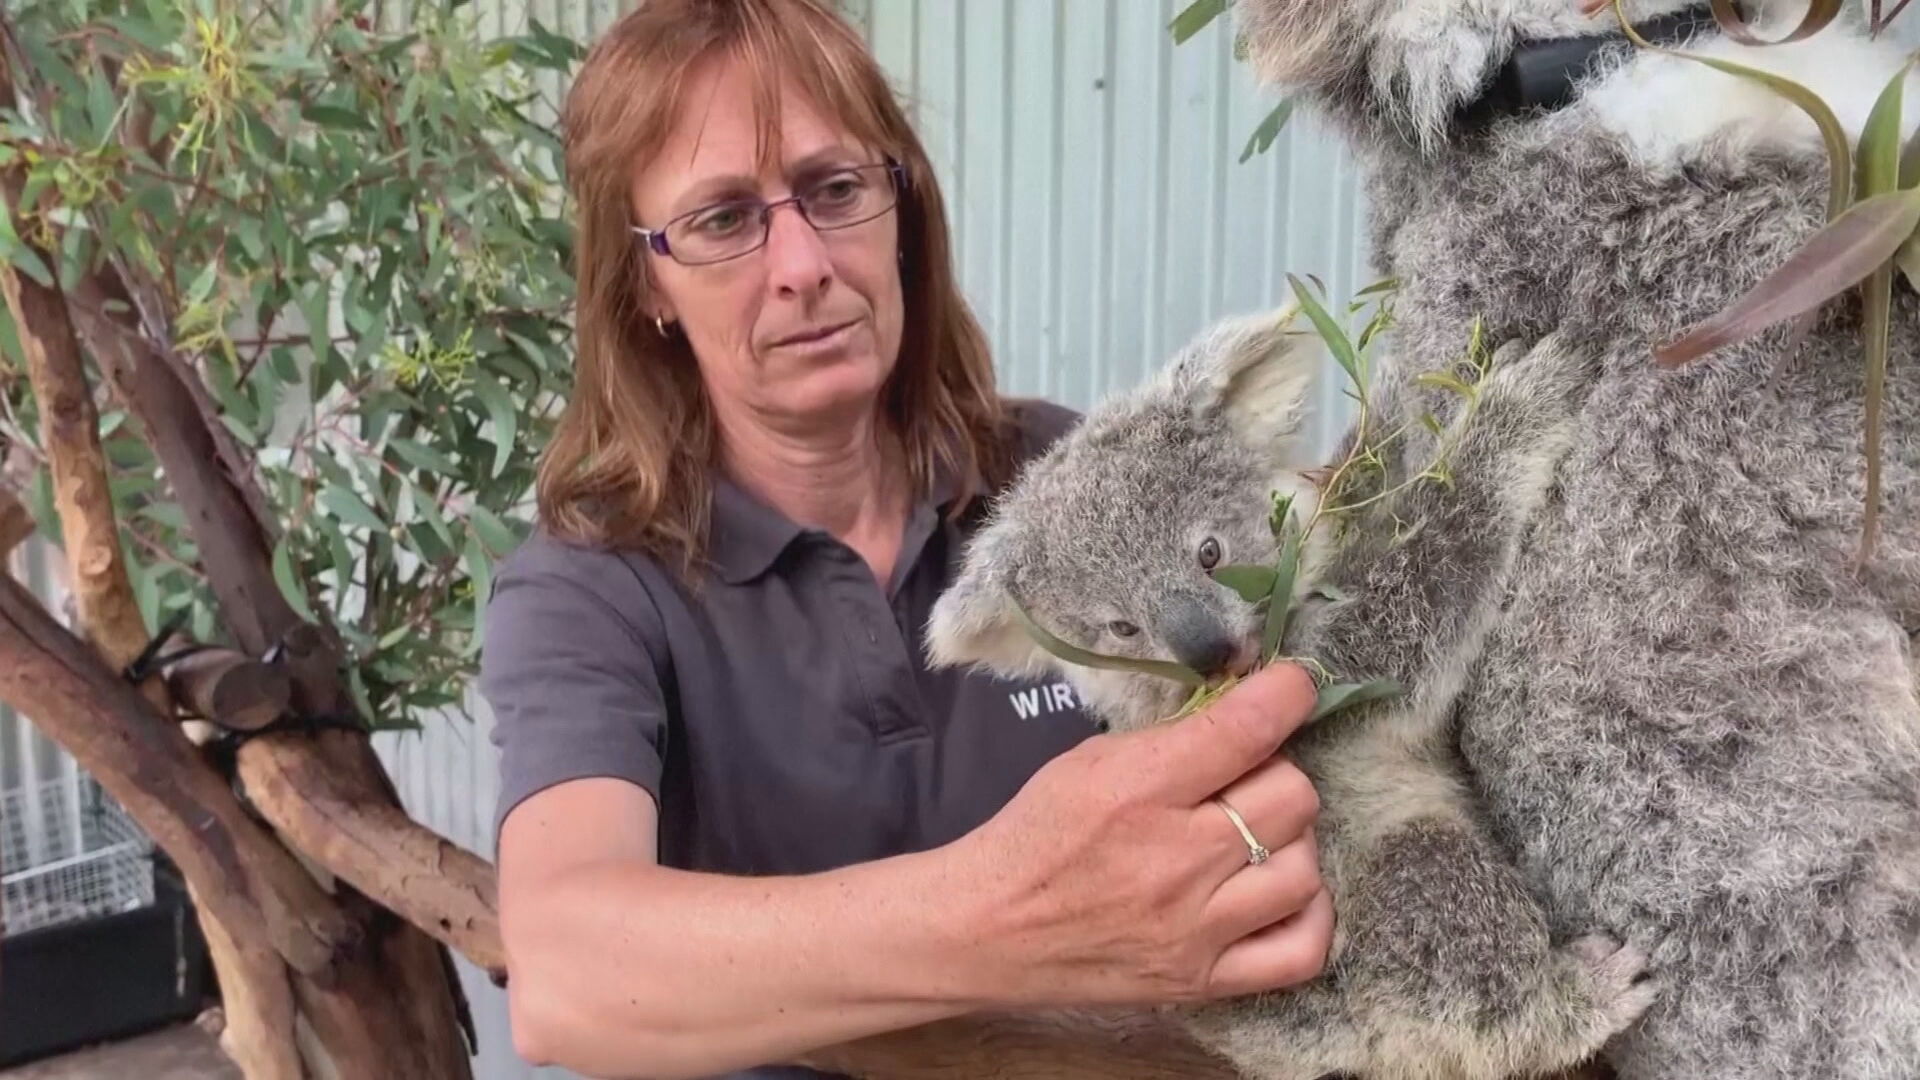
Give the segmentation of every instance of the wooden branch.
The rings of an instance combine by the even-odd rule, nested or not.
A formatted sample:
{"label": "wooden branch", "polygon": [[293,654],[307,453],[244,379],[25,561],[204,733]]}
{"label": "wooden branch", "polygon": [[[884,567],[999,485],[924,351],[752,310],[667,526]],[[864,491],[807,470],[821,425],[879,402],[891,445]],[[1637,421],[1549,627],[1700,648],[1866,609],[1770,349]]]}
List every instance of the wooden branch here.
{"label": "wooden branch", "polygon": [[[130,661],[144,646],[148,637],[128,582],[112,506],[105,460],[98,436],[99,419],[60,288],[42,286],[7,266],[0,266],[0,286],[19,333],[40,415],[42,444],[48,456],[73,589],[84,626],[110,660],[117,665]],[[0,184],[15,220],[20,220],[20,190],[24,182],[24,168],[10,167],[0,171]],[[4,69],[0,69],[0,92],[4,92]]]}
{"label": "wooden branch", "polygon": [[14,493],[4,485],[0,485],[0,565],[4,565],[7,555],[35,531],[36,524],[30,512]]}
{"label": "wooden branch", "polygon": [[247,1080],[306,1080],[298,1043],[293,978],[283,959],[262,941],[239,942],[202,902],[190,884],[189,892],[220,986],[226,1024],[218,1040],[223,1051],[238,1064]]}
{"label": "wooden branch", "polygon": [[364,745],[364,738],[352,733],[327,730],[312,740],[296,732],[278,732],[248,740],[239,754],[240,774],[253,805],[294,847],[372,899],[456,950],[498,982],[505,980],[506,959],[500,936],[493,866],[477,856],[411,820],[399,806],[371,792],[356,791],[329,771]]}
{"label": "wooden branch", "polygon": [[197,714],[228,730],[257,731],[277,719],[288,709],[292,699],[292,682],[284,670],[233,650],[213,647],[197,650],[164,665],[163,672],[167,686],[174,699]]}
{"label": "wooden branch", "polygon": [[8,578],[0,578],[0,699],[20,711],[76,758],[180,865],[208,907],[241,939],[266,941],[299,972],[322,973],[355,937],[355,929],[293,858],[239,806],[226,782],[194,752],[186,739],[86,645],[58,624],[25,588]]}
{"label": "wooden branch", "polygon": [[970,1080],[990,1075],[997,1080],[1238,1080],[1239,1074],[1230,1064],[1195,1045],[1171,1018],[1150,1011],[1066,1010],[1032,1014],[978,1014],[856,1040],[806,1056],[799,1065],[874,1080]]}

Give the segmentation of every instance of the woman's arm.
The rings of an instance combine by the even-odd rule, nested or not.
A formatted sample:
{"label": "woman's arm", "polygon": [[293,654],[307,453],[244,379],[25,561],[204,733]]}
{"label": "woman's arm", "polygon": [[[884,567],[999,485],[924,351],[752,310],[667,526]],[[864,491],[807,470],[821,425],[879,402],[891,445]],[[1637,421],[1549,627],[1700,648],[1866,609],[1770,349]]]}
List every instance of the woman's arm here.
{"label": "woman's arm", "polygon": [[[691,1077],[797,1058],[824,1047],[974,1012],[1191,1000],[1295,983],[1318,973],[1331,933],[1331,907],[1320,885],[1310,829],[1318,802],[1302,774],[1273,752],[1311,709],[1314,689],[1298,669],[1274,668],[1251,677],[1204,712],[1162,729],[1090,740],[1046,765],[1001,813],[973,833],[944,847],[813,875],[747,878],[681,872],[655,864],[653,804],[643,790],[621,781],[581,779],[523,800],[502,825],[498,859],[514,1044],[527,1059],[601,1077]],[[1275,856],[1250,868],[1239,832],[1208,799],[1222,788]]]}

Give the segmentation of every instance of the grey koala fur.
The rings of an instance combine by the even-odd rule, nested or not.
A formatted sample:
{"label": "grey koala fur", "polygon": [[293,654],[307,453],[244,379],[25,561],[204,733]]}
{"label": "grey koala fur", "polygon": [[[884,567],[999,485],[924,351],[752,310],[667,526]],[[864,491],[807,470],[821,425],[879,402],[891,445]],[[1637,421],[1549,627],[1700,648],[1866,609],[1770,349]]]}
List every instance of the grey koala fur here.
{"label": "grey koala fur", "polygon": [[[1316,722],[1288,744],[1322,796],[1316,835],[1338,927],[1327,972],[1301,987],[1186,1010],[1191,1033],[1252,1078],[1302,1080],[1338,1073],[1388,1080],[1482,1080],[1550,1072],[1579,1064],[1646,1007],[1654,994],[1637,951],[1591,934],[1556,942],[1511,864],[1485,834],[1456,761],[1444,717],[1492,615],[1494,595],[1568,436],[1584,377],[1581,356],[1551,339],[1530,350],[1503,349],[1477,387],[1478,406],[1450,414],[1452,483],[1399,486],[1355,512],[1337,541],[1323,521],[1303,558],[1303,581],[1337,586],[1335,601],[1304,593],[1284,649],[1316,658],[1346,679],[1396,678],[1410,693]],[[1186,691],[1165,677],[1069,664],[1038,648],[1015,616],[1016,600],[1046,630],[1082,647],[1114,655],[1181,660],[1209,674],[1245,669],[1257,656],[1263,611],[1211,577],[1198,552],[1209,539],[1221,548],[1213,564],[1272,563],[1278,553],[1268,522],[1270,492],[1292,493],[1303,522],[1320,497],[1302,478],[1297,426],[1321,354],[1287,311],[1220,322],[1191,343],[1153,381],[1106,400],[1002,492],[969,546],[959,573],[930,616],[930,660],[1020,676],[1056,672],[1073,682],[1096,716],[1113,729],[1133,730],[1174,715]],[[1341,486],[1342,501],[1368,497]]]}
{"label": "grey koala fur", "polygon": [[[1620,1080],[1912,1080],[1920,1075],[1920,719],[1912,641],[1920,619],[1920,314],[1911,288],[1897,283],[1886,391],[1882,517],[1874,558],[1857,567],[1864,489],[1862,326],[1856,300],[1835,301],[1798,341],[1783,326],[1676,370],[1655,367],[1651,349],[1731,303],[1824,222],[1828,165],[1818,150],[1719,132],[1662,159],[1639,151],[1600,105],[1609,74],[1646,61],[1623,43],[1566,108],[1463,132],[1446,120],[1521,35],[1613,28],[1576,19],[1567,0],[1239,0],[1235,9],[1257,70],[1306,97],[1345,131],[1368,173],[1376,266],[1404,286],[1380,394],[1414,410],[1426,394],[1407,371],[1457,346],[1477,316],[1496,340],[1558,338],[1597,357],[1563,458],[1497,599],[1498,611],[1456,704],[1457,744],[1489,821],[1558,935],[1593,928],[1649,946],[1663,988],[1653,1007],[1606,1050]],[[1872,53],[1852,11],[1825,32],[1825,72],[1866,64]],[[1637,117],[1653,133],[1708,104]],[[1678,10],[1683,3],[1634,3],[1632,18]]]}

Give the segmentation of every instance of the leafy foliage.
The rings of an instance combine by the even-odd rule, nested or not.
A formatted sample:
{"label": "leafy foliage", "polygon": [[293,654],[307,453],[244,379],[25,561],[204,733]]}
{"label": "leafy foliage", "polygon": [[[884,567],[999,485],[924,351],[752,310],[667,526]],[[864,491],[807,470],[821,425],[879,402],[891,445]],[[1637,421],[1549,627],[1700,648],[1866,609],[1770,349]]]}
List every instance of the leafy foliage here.
{"label": "leafy foliage", "polygon": [[[23,108],[0,113],[0,160],[29,166],[18,220],[0,219],[0,255],[43,283],[57,276],[73,304],[100,303],[84,284],[107,267],[157,301],[136,313],[146,344],[182,356],[200,378],[260,483],[278,528],[273,575],[298,612],[334,624],[350,648],[348,679],[366,715],[379,724],[408,724],[426,710],[455,705],[480,643],[479,617],[494,561],[525,536],[536,454],[570,375],[570,238],[551,103],[540,92],[583,55],[578,45],[535,24],[530,34],[485,40],[460,0],[423,3],[385,29],[368,0],[24,0],[5,16]],[[215,611],[179,508],[167,500],[152,451],[110,405],[101,420],[130,571],[149,628],[180,616],[198,639],[218,640]],[[37,417],[23,384],[0,375],[0,439],[32,449]],[[42,464],[33,495],[42,529],[56,531]],[[22,237],[57,253],[57,266],[41,265]],[[15,356],[14,328],[6,325],[1,342]]]}

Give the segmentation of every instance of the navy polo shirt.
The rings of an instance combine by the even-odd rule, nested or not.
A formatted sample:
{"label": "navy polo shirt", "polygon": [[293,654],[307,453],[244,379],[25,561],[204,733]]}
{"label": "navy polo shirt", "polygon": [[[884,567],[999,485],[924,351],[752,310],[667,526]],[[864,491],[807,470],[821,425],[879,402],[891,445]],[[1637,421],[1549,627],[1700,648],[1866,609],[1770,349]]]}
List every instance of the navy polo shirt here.
{"label": "navy polo shirt", "polygon": [[[927,669],[922,636],[932,605],[957,572],[964,543],[984,508],[980,499],[961,521],[948,521],[941,496],[925,499],[909,514],[893,579],[884,589],[857,553],[822,530],[801,527],[725,478],[715,478],[710,539],[711,573],[694,589],[643,552],[575,545],[538,531],[500,567],[488,606],[479,684],[495,715],[501,782],[495,828],[521,800],[551,785],[586,777],[617,777],[646,789],[659,806],[659,857],[665,866],[740,874],[806,873],[937,846],[972,830],[1000,809],[1040,766],[1097,730],[1064,681],[1015,682],[971,672]],[[1078,418],[1058,405],[1015,402],[1023,461],[1038,453]]]}

